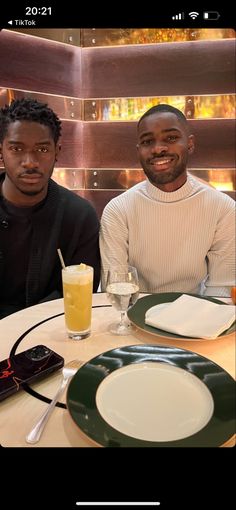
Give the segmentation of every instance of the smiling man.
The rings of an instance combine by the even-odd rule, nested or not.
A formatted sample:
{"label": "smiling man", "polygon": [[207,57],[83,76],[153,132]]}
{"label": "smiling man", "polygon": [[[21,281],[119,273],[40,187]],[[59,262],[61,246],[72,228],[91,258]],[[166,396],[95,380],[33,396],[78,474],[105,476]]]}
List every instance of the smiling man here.
{"label": "smiling man", "polygon": [[105,208],[101,220],[100,246],[102,261],[103,283],[109,266],[128,263],[137,268],[141,291],[152,292],[185,292],[219,296],[227,296],[235,280],[235,205],[231,198],[201,182],[187,172],[188,156],[194,151],[194,136],[190,133],[188,123],[181,111],[169,105],[161,104],[150,108],[138,121],[138,137],[137,152],[147,179],[110,201]]}
{"label": "smiling man", "polygon": [[99,222],[95,211],[89,202],[55,183],[51,177],[60,150],[59,139],[61,131],[61,123],[58,117],[47,105],[28,98],[23,98],[0,110],[0,156],[6,169],[0,176],[0,318],[23,308],[48,300],[62,297],[61,268],[56,249],[61,249],[66,265],[85,263],[94,267],[94,291],[98,287],[100,276],[100,261],[98,241]]}

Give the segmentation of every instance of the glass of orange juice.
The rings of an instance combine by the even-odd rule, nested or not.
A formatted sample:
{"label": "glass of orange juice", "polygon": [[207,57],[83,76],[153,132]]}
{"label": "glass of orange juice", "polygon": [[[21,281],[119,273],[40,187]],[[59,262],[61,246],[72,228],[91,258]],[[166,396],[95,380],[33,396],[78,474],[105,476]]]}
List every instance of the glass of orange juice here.
{"label": "glass of orange juice", "polygon": [[62,270],[63,293],[64,301],[65,321],[69,338],[80,340],[87,338],[91,332],[92,293],[93,289],[93,267],[83,264],[78,265],[71,265]]}

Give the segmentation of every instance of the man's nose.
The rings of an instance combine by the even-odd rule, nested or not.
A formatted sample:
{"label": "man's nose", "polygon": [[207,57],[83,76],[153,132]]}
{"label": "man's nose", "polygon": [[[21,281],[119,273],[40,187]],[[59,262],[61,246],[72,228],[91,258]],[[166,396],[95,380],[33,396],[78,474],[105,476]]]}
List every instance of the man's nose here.
{"label": "man's nose", "polygon": [[22,162],[22,166],[25,168],[38,168],[39,164],[36,155],[32,152],[27,152],[26,154],[25,152]]}
{"label": "man's nose", "polygon": [[160,154],[158,153],[167,152],[168,150],[168,145],[164,144],[164,142],[156,140],[153,144],[152,147],[152,152],[155,153]]}

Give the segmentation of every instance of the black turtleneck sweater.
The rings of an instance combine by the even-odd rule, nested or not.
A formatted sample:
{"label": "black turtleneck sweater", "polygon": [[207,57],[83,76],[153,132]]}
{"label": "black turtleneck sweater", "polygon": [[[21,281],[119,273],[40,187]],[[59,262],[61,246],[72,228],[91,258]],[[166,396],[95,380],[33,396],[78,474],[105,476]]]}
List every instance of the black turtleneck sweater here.
{"label": "black turtleneck sweater", "polygon": [[[66,265],[78,264],[83,262],[94,267],[94,291],[96,291],[100,280],[100,260],[98,240],[99,230],[99,222],[95,210],[89,202],[70,191],[60,186],[50,179],[47,196],[43,201],[32,207],[17,207],[10,203],[0,194],[0,318],[26,307],[45,301],[62,297],[61,267],[57,252],[57,248],[61,249]],[[0,188],[4,178],[4,173],[0,178]]]}

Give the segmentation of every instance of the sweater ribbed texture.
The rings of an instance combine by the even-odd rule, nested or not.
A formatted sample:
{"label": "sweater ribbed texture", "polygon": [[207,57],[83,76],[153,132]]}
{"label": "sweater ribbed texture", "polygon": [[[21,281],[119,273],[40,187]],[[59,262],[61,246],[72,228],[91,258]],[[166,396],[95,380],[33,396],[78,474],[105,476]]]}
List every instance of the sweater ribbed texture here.
{"label": "sweater ribbed texture", "polygon": [[100,243],[103,271],[104,276],[108,267],[113,265],[128,262],[137,268],[138,272],[141,291],[152,292],[185,292],[224,296],[230,293],[226,287],[235,285],[235,203],[231,198],[188,175],[187,181],[181,188],[174,192],[164,192],[154,186],[147,180],[136,185],[124,193],[110,201],[104,209],[101,221]]}

